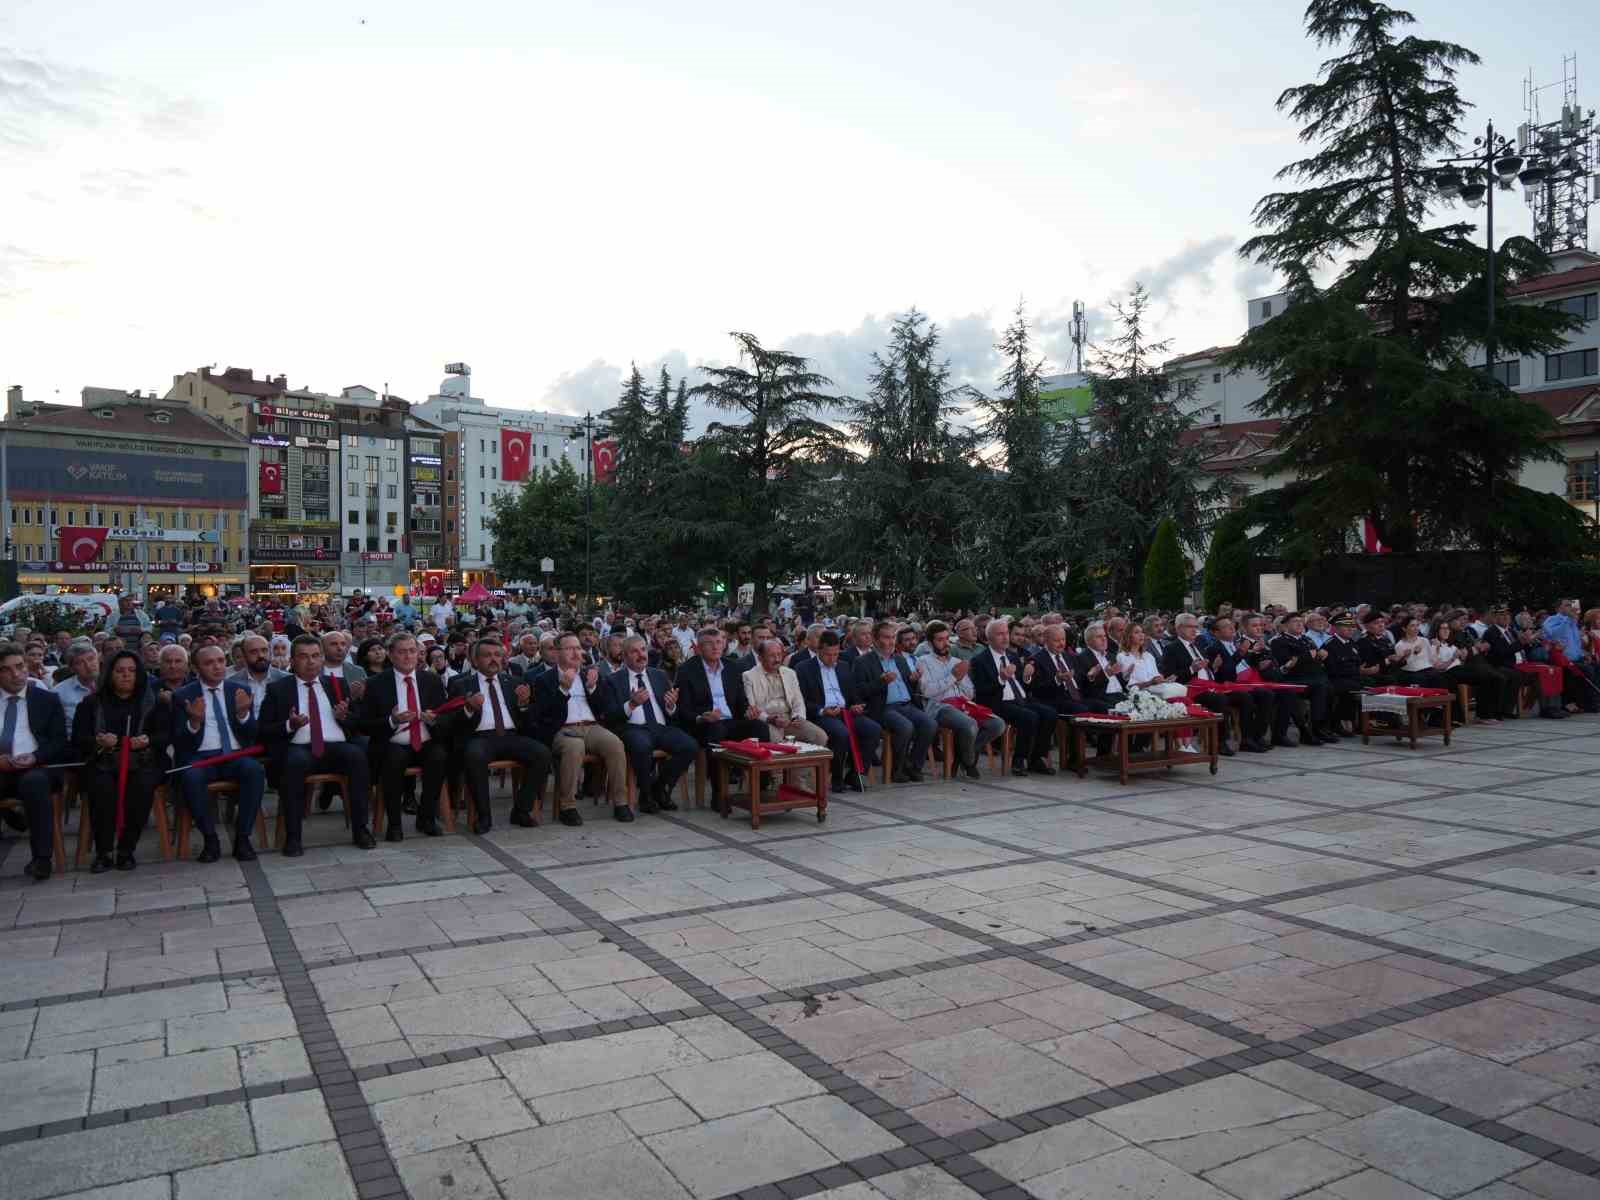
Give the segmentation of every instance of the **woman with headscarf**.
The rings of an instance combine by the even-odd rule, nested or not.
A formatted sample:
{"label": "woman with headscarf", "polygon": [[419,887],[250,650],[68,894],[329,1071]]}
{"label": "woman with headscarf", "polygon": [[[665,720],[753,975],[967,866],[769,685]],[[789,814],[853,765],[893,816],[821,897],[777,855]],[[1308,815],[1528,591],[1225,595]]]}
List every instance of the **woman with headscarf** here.
{"label": "woman with headscarf", "polygon": [[[96,854],[91,873],[101,873],[112,868],[131,871],[136,866],[134,852],[149,817],[155,790],[161,784],[171,730],[169,705],[163,704],[148,686],[146,673],[137,653],[126,649],[116,652],[104,670],[98,689],[79,704],[73,723],[73,746],[86,764],[83,773]],[[117,831],[119,778],[124,740],[128,751],[127,777],[121,804],[121,830]]]}

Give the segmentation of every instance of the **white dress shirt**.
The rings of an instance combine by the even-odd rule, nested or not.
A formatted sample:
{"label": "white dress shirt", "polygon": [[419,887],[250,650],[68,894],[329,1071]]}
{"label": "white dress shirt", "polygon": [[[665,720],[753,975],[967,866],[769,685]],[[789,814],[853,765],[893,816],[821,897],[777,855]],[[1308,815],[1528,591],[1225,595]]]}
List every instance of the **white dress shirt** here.
{"label": "white dress shirt", "polygon": [[[27,686],[16,697],[17,719],[10,753],[13,757],[36,754],[38,750],[38,741],[32,733],[28,713]],[[12,697],[9,693],[0,692],[0,720],[3,720],[4,712]]]}
{"label": "white dress shirt", "polygon": [[[406,684],[409,679],[415,690],[416,702],[419,706],[417,724],[421,731],[421,739],[424,744],[431,739],[431,732],[426,722],[421,721],[420,714],[422,703],[420,682],[415,672],[409,675],[404,675],[397,672],[395,676],[396,682],[396,703],[403,712],[409,703],[409,698]],[[396,728],[390,739],[392,744],[409,746],[411,738],[409,725],[401,725]],[[391,714],[391,725],[395,724]]]}
{"label": "white dress shirt", "polygon": [[203,701],[202,735],[198,748],[199,752],[220,752],[222,747],[221,733],[213,709],[213,693],[223,708],[225,715],[229,708],[229,700],[224,683],[213,688],[202,685],[201,697]]}
{"label": "white dress shirt", "polygon": [[648,671],[635,672],[624,667],[618,670],[623,670],[627,678],[629,695],[642,685],[648,694],[645,705],[634,706],[627,714],[627,722],[631,725],[645,726],[647,722],[645,709],[646,705],[658,724],[666,724],[665,716],[657,703],[654,690],[650,683]]}
{"label": "white dress shirt", "polygon": [[[319,710],[323,739],[325,743],[346,741],[345,735],[334,713],[332,702],[320,679],[309,685],[296,676],[295,683],[297,690],[297,711],[310,713],[306,701],[308,688]],[[309,745],[311,741],[311,723],[309,722],[292,732],[290,743],[300,745]]]}
{"label": "white dress shirt", "polygon": [[478,732],[495,732],[495,713],[491,696],[491,688],[495,696],[499,696],[502,727],[502,732],[514,732],[511,706],[505,691],[499,684],[499,676],[491,678],[479,672],[478,676],[479,690],[485,700],[479,711]]}
{"label": "white dress shirt", "polygon": [[1100,651],[1094,650],[1091,646],[1091,651],[1101,669],[1103,674],[1107,681],[1106,695],[1120,695],[1124,692],[1121,681],[1112,671],[1107,656]]}
{"label": "white dress shirt", "polygon": [[568,705],[565,723],[570,724],[581,722],[594,722],[596,718],[585,694],[581,670],[574,680],[571,689],[567,693]]}
{"label": "white dress shirt", "polygon": [[1192,679],[1211,680],[1213,677],[1203,651],[1199,648],[1198,639],[1186,642],[1180,637],[1178,641],[1195,665],[1192,675]]}
{"label": "white dress shirt", "polygon": [[995,663],[998,676],[1002,685],[1002,699],[1009,701],[1021,701],[1023,697],[1020,684],[1014,679],[1006,679],[1004,672],[1007,665],[1013,665],[1007,656],[991,648],[990,652]]}

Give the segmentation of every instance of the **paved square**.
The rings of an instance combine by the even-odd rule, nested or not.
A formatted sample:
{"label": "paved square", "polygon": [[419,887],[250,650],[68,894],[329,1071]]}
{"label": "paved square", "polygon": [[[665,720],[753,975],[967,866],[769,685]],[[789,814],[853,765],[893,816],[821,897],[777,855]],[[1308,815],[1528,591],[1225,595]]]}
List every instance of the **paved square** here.
{"label": "paved square", "polygon": [[490,836],[416,837],[365,854],[343,844],[338,816],[310,820],[304,858],[163,864],[151,844],[135,873],[24,883],[16,837],[0,842],[0,1195],[142,1200],[219,1196],[749,1200],[975,1200],[979,1197],[1194,1200],[1521,1200],[1600,1196],[1600,783],[1600,719],[1459,729],[1454,747],[1358,743],[1225,760],[1217,777],[1189,772],[1119,784],[1061,775],[874,788],[833,798],[826,826],[798,812],[765,818],[762,831],[698,808],[617,825],[593,810],[584,827],[507,828],[502,794]]}

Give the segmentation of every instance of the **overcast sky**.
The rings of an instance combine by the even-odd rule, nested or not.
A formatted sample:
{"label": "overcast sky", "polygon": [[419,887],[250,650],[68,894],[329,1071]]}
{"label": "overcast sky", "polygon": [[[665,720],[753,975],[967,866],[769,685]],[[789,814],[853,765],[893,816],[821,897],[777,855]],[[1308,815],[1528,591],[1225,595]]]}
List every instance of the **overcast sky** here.
{"label": "overcast sky", "polygon": [[[1272,280],[1236,257],[1253,204],[1296,151],[1295,130],[1272,106],[1282,88],[1311,80],[1322,55],[1302,37],[1300,3],[1242,0],[1220,7],[1186,0],[794,3],[333,0],[151,0],[9,0],[0,10],[0,371],[35,399],[76,399],[82,385],[165,389],[173,374],[204,364],[245,366],[323,391],[361,382],[419,401],[437,387],[445,361],[469,362],[476,392],[495,403],[576,411],[608,404],[629,361],[681,370],[728,356],[730,329],[811,355],[845,387],[857,387],[894,313],[916,305],[944,327],[959,375],[989,384],[994,331],[1025,298],[1057,369],[1064,369],[1066,317],[1075,298],[1097,313],[1138,279],[1157,294],[1159,331],[1179,353],[1237,338],[1247,297],[1272,291]],[[1526,0],[1516,13],[1483,0],[1415,0],[1421,35],[1462,41],[1485,59],[1462,77],[1464,95],[1511,130],[1522,118],[1522,76],[1559,79],[1563,52],[1583,54],[1585,104],[1600,104],[1600,38],[1580,3]],[[1521,199],[1504,206],[1506,233],[1527,230]]]}

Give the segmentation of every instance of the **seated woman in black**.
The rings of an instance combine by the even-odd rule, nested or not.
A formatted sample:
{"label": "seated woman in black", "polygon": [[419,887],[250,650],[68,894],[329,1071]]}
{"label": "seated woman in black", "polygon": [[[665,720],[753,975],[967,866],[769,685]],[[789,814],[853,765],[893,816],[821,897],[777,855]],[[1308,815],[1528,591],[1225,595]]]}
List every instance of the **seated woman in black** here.
{"label": "seated woman in black", "polygon": [[[163,780],[171,731],[171,705],[160,703],[155,692],[147,687],[146,671],[135,652],[124,650],[116,652],[102,675],[99,688],[81,702],[74,716],[72,744],[86,764],[82,771],[96,852],[92,873],[102,873],[112,867],[112,842],[116,843],[115,867],[121,871],[135,868],[134,851],[149,817],[155,790]],[[129,739],[129,767],[124,795],[121,832],[116,832],[120,754],[124,737]]]}

